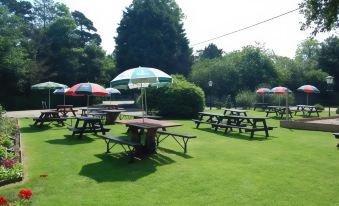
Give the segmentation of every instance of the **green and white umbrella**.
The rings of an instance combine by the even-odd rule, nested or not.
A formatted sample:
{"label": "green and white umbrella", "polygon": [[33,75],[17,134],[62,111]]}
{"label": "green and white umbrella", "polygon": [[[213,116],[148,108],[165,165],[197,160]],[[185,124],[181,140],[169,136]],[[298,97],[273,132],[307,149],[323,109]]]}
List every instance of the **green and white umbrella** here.
{"label": "green and white umbrella", "polygon": [[[144,89],[150,86],[154,86],[159,87],[165,85],[169,83],[172,83],[172,77],[160,70],[155,68],[143,67],[139,67],[135,68],[129,69],[120,74],[111,81],[111,87],[119,89],[130,89],[141,88],[142,96],[145,95],[145,105],[146,115],[147,113],[146,90]],[[142,108],[143,106],[143,98],[142,100]]]}
{"label": "green and white umbrella", "polygon": [[48,89],[49,91],[49,101],[48,106],[49,104],[49,110],[50,108],[50,91],[51,89],[68,88],[68,86],[66,86],[66,85],[53,82],[49,82],[51,81],[37,84],[31,86],[31,89],[38,90],[44,90]]}

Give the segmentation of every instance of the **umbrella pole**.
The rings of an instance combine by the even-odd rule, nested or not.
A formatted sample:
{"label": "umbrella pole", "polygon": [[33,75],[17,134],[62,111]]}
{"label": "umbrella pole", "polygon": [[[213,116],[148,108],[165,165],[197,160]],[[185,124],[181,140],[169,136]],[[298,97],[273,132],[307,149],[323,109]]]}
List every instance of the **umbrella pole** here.
{"label": "umbrella pole", "polygon": [[50,88],[49,90],[49,110],[50,108]]}
{"label": "umbrella pole", "polygon": [[144,102],[143,97],[144,99],[143,94],[143,89],[141,86],[141,94],[142,100],[141,98],[142,103],[141,101],[142,105],[142,113],[143,123],[144,121],[144,105],[143,100]]}
{"label": "umbrella pole", "polygon": [[263,104],[264,102],[264,95],[263,93],[262,100],[263,98]]}
{"label": "umbrella pole", "polygon": [[309,105],[309,94],[307,92],[307,105]]}
{"label": "umbrella pole", "polygon": [[280,107],[280,95],[278,93],[279,105]]}
{"label": "umbrella pole", "polygon": [[147,101],[147,92],[146,87],[144,92],[145,100],[145,111],[147,117],[148,114]]}
{"label": "umbrella pole", "polygon": [[64,106],[65,104],[65,92],[64,94]]}
{"label": "umbrella pole", "polygon": [[286,119],[288,122],[289,118],[289,112],[288,99],[288,92],[286,92]]}
{"label": "umbrella pole", "polygon": [[89,107],[89,95],[87,95],[87,107]]}

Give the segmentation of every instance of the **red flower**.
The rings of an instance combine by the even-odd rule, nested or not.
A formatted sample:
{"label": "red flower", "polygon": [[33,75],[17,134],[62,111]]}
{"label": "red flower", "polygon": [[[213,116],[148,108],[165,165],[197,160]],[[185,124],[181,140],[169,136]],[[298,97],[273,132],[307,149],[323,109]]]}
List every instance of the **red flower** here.
{"label": "red flower", "polygon": [[19,191],[18,196],[19,198],[24,199],[28,199],[26,200],[30,199],[31,195],[32,197],[32,191],[28,189],[23,189]]}
{"label": "red flower", "polygon": [[13,168],[13,167],[16,163],[16,161],[11,159],[5,159],[1,161],[2,165],[6,168],[11,169],[9,168]]}
{"label": "red flower", "polygon": [[7,201],[8,200],[3,197],[0,197],[0,205],[2,205],[9,206],[9,202]]}

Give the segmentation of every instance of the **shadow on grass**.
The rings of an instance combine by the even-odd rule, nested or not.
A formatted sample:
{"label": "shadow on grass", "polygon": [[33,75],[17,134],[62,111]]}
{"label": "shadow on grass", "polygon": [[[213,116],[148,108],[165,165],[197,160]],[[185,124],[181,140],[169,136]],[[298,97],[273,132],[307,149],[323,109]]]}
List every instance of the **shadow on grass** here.
{"label": "shadow on grass", "polygon": [[130,181],[135,181],[141,178],[149,175],[155,172],[157,167],[174,163],[172,159],[160,154],[155,154],[146,158],[142,160],[136,160],[132,163],[129,163],[129,159],[124,153],[120,153],[110,154],[105,153],[94,155],[102,160],[102,161],[85,165],[84,165],[78,175],[88,177],[98,182]]}
{"label": "shadow on grass", "polygon": [[65,138],[63,139],[59,139],[47,140],[46,142],[51,144],[68,145],[74,145],[90,143],[94,141],[93,138],[91,138],[85,135],[82,136],[82,138],[79,138],[76,134],[75,136],[69,135],[64,135]]}
{"label": "shadow on grass", "polygon": [[157,149],[163,152],[170,154],[174,154],[181,157],[186,158],[186,159],[193,158],[193,157],[182,152],[175,151],[171,149],[161,147],[157,147]]}
{"label": "shadow on grass", "polygon": [[[228,131],[227,133],[224,133],[224,128],[223,130],[219,129],[219,130],[215,132],[214,129],[208,128],[197,128],[200,130],[207,132],[211,132],[217,135],[219,135],[225,137],[233,138],[242,140],[253,141],[264,141],[271,140],[272,137],[275,138],[277,137],[271,135],[268,137],[267,138],[264,131],[260,131],[259,135],[258,132],[255,132],[253,138],[250,138],[250,132],[245,132],[239,133],[238,129],[233,129],[233,132],[229,130]],[[261,133],[263,134],[260,134]]]}
{"label": "shadow on grass", "polygon": [[33,125],[33,124],[27,127],[21,127],[20,130],[21,133],[34,133],[43,131],[53,128],[49,125],[45,125],[41,126]]}

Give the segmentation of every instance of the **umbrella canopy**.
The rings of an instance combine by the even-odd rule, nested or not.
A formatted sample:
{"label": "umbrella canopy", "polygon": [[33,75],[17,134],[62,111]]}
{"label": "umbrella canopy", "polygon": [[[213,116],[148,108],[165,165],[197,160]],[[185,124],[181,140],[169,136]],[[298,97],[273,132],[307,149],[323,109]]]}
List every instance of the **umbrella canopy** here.
{"label": "umbrella canopy", "polygon": [[58,89],[54,90],[53,94],[60,95],[64,95],[64,106],[65,104],[65,93],[70,89],[68,88],[60,88],[62,89]]}
{"label": "umbrella canopy", "polygon": [[258,94],[267,94],[271,93],[271,90],[268,88],[260,88],[255,92]]}
{"label": "umbrella canopy", "polygon": [[271,92],[275,94],[280,94],[291,93],[291,89],[290,91],[288,88],[279,86],[280,87],[275,87],[271,89]]}
{"label": "umbrella canopy", "polygon": [[135,68],[129,69],[120,74],[111,81],[111,86],[118,89],[129,89],[147,87],[150,85],[153,86],[160,86],[164,84],[171,83],[173,79],[169,75],[162,71],[158,69],[146,67],[139,67]]}
{"label": "umbrella canopy", "polygon": [[319,89],[314,86],[310,85],[304,85],[302,86],[297,89],[298,91],[302,91],[306,93],[320,93]]}
{"label": "umbrella canopy", "polygon": [[304,85],[302,86],[297,89],[299,91],[303,91],[301,92],[307,93],[307,103],[306,103],[308,106],[309,102],[309,94],[312,93],[320,93],[319,89],[314,86],[310,85]]}
{"label": "umbrella canopy", "polygon": [[121,94],[119,90],[114,88],[106,88],[106,90],[108,93],[109,94]]}
{"label": "umbrella canopy", "polygon": [[66,92],[66,95],[81,96],[87,95],[88,96],[108,96],[108,92],[105,89],[105,88],[97,84],[87,82],[89,83],[80,83],[73,86]]}
{"label": "umbrella canopy", "polygon": [[68,86],[66,86],[66,85],[54,82],[49,82],[51,81],[37,84],[31,86],[31,89],[39,90],[43,90],[48,89],[49,91],[49,110],[50,108],[50,90],[53,89],[64,88],[68,88]]}

